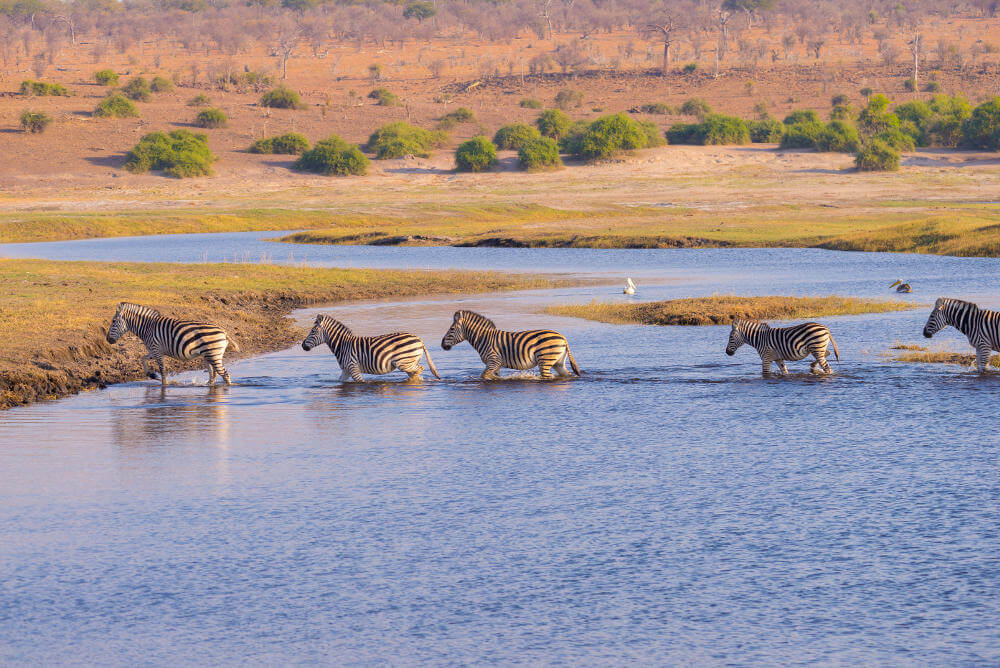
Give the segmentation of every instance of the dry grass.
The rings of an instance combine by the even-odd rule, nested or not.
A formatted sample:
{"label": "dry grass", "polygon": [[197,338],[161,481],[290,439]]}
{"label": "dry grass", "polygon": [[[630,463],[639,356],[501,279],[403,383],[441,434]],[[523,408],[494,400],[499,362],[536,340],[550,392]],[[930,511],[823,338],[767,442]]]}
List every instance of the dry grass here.
{"label": "dry grass", "polygon": [[594,302],[586,304],[551,306],[545,309],[549,314],[582,318],[615,324],[684,325],[710,325],[729,324],[736,318],[759,320],[769,319],[786,320],[838,315],[851,315],[912,309],[917,305],[899,301],[871,300],[837,296],[819,297],[794,297],[780,296],[742,297],[726,295],[701,298],[689,298],[655,302],[627,303],[610,303]]}
{"label": "dry grass", "polygon": [[[893,361],[917,363],[939,363],[960,365],[966,367],[974,366],[976,362],[976,354],[959,353],[951,351],[933,351],[927,348],[914,344],[897,343],[891,349],[906,351],[892,356]],[[1000,355],[992,355],[988,366],[1000,369]]]}
{"label": "dry grass", "polygon": [[821,247],[837,250],[926,253],[946,255],[997,257],[1000,253],[1000,220],[994,215],[951,215],[947,217],[932,216],[919,221],[909,222],[877,230],[860,231],[822,242]]}
{"label": "dry grass", "polygon": [[166,315],[212,321],[224,326],[246,354],[278,349],[290,343],[297,334],[286,317],[292,308],[350,300],[433,294],[463,293],[547,287],[568,283],[560,278],[493,272],[351,270],[260,265],[61,262],[38,260],[0,260],[0,314],[0,339],[5,342],[0,363],[0,408],[50,396],[60,396],[86,388],[140,377],[138,341],[112,347],[103,338],[118,301],[128,300],[156,307]]}

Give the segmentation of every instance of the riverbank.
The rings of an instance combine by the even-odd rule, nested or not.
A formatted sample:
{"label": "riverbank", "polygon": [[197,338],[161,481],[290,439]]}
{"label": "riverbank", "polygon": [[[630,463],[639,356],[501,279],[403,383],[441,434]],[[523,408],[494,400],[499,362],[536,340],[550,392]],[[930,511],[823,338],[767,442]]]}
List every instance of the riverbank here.
{"label": "riverbank", "polygon": [[[891,359],[898,362],[948,364],[959,365],[965,367],[974,367],[976,363],[976,355],[972,353],[960,353],[952,351],[934,350],[915,344],[908,344],[898,343],[892,347]],[[991,355],[988,366],[994,369],[1000,369],[1000,355]]]}
{"label": "riverbank", "polygon": [[[112,347],[104,338],[118,302],[131,301],[157,307],[164,315],[216,322],[238,342],[241,352],[227,356],[227,360],[283,349],[304,335],[287,316],[295,308],[340,302],[433,294],[459,294],[554,287],[572,282],[558,277],[493,272],[332,269],[264,265],[68,262],[40,260],[0,260],[0,339],[5,342],[0,358],[0,409],[143,378],[139,357],[145,353],[141,343],[131,334]],[[168,373],[201,366],[168,360]]]}
{"label": "riverbank", "polygon": [[813,318],[837,315],[852,315],[896,311],[919,308],[919,305],[899,301],[862,299],[835,296],[823,297],[792,297],[780,296],[742,297],[728,295],[700,298],[690,298],[638,303],[620,302],[593,302],[586,304],[561,305],[546,307],[545,312],[554,315],[574,317],[614,324],[677,325],[695,326],[729,324],[735,319],[765,320],[770,319],[783,320]]}

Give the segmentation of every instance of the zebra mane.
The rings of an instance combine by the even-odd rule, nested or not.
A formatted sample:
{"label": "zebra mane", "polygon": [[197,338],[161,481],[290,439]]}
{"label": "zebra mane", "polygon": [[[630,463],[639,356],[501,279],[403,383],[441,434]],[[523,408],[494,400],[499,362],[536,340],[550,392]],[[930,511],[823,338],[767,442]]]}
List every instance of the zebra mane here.
{"label": "zebra mane", "polygon": [[468,322],[478,323],[492,329],[497,329],[496,324],[491,320],[475,312],[466,310],[461,310],[456,312],[455,316],[460,316],[463,321]]}
{"label": "zebra mane", "polygon": [[339,331],[349,336],[354,336],[352,330],[343,323],[326,314],[319,314],[317,317],[317,323],[321,325],[324,330],[331,331],[329,330]]}
{"label": "zebra mane", "polygon": [[937,303],[941,305],[968,306],[979,309],[978,305],[972,302],[954,298],[940,297],[942,298],[938,298]]}
{"label": "zebra mane", "polygon": [[732,325],[738,329],[744,329],[756,327],[763,329],[770,329],[768,322],[744,318],[734,318]]}
{"label": "zebra mane", "polygon": [[124,312],[129,314],[142,315],[146,315],[156,317],[162,317],[159,311],[153,308],[130,302],[121,302],[118,307],[118,312],[120,313]]}

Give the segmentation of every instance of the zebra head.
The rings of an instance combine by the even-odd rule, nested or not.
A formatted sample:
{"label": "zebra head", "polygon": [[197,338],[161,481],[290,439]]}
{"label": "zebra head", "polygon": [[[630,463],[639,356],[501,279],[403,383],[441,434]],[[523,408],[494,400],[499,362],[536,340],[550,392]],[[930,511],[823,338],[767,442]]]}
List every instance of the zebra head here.
{"label": "zebra head", "polygon": [[129,329],[129,324],[126,319],[127,315],[134,311],[137,305],[125,302],[121,302],[118,306],[114,317],[108,330],[107,337],[107,341],[111,344],[115,344]]}
{"label": "zebra head", "polygon": [[323,343],[328,344],[332,349],[343,337],[352,335],[352,331],[342,323],[324,314],[318,314],[313,327],[308,335],[302,342],[302,347],[305,351],[309,351],[314,347]]}
{"label": "zebra head", "polygon": [[930,339],[935,333],[948,326],[948,314],[945,310],[949,307],[950,300],[943,298],[938,298],[930,314],[923,330],[923,336]]}
{"label": "zebra head", "polygon": [[442,340],[442,348],[446,351],[465,340],[464,322],[466,314],[466,311],[456,311],[453,317],[453,322],[448,330]]}
{"label": "zebra head", "polygon": [[733,356],[740,347],[745,344],[753,344],[752,337],[756,332],[767,328],[767,324],[740,319],[735,319],[732,324],[732,328],[726,350],[726,355]]}

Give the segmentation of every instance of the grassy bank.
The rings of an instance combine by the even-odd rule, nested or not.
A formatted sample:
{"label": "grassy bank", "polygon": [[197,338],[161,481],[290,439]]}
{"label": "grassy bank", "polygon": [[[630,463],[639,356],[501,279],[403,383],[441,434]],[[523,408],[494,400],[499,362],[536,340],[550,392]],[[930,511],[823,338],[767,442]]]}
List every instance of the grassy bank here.
{"label": "grassy bank", "polygon": [[849,315],[895,311],[916,308],[913,304],[900,301],[871,300],[837,296],[819,297],[792,297],[780,296],[742,297],[725,295],[701,298],[691,298],[652,302],[628,303],[610,303],[594,302],[587,304],[553,306],[546,308],[546,312],[555,315],[574,317],[615,324],[684,325],[711,325],[728,324],[737,318],[760,320],[772,319],[783,320],[814,318],[836,315]]}
{"label": "grassy bank", "polygon": [[[141,344],[132,336],[112,347],[105,341],[105,333],[118,302],[125,300],[155,306],[165,315],[213,321],[227,329],[246,355],[278,349],[290,344],[300,335],[286,317],[293,308],[350,300],[399,297],[423,294],[467,293],[548,287],[567,283],[560,278],[492,272],[444,272],[320,269],[263,265],[64,262],[36,260],[0,260],[0,339],[5,343],[0,355],[0,404],[2,408],[141,377]],[[177,361],[168,368],[179,369]]]}
{"label": "grassy bank", "polygon": [[[976,362],[976,357],[974,353],[960,353],[949,351],[933,351],[925,347],[913,344],[896,344],[893,349],[892,359],[895,361],[915,363],[936,363],[960,365],[966,367],[974,366]],[[1000,369],[1000,355],[991,355],[989,366],[996,369]]]}

